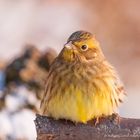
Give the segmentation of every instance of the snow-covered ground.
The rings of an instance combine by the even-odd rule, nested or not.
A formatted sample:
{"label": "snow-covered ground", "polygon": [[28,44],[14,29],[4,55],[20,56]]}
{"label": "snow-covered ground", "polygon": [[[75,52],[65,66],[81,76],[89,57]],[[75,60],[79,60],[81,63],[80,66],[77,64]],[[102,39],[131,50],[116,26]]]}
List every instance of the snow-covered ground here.
{"label": "snow-covered ground", "polygon": [[36,131],[34,122],[35,118],[35,113],[32,111],[28,109],[24,109],[15,113],[11,113],[6,110],[1,111],[0,114],[0,126],[1,124],[0,131],[0,139],[5,140],[9,139],[12,140],[20,139],[31,140],[35,140],[36,138]]}
{"label": "snow-covered ground", "polygon": [[36,137],[36,131],[34,122],[35,118],[35,112],[32,110],[28,108],[25,108],[26,104],[31,104],[37,106],[38,109],[39,105],[39,102],[36,97],[35,94],[30,91],[24,86],[19,86],[12,92],[6,96],[5,104],[6,104],[4,108],[0,112],[0,139],[5,140],[8,138],[11,140],[22,139],[30,140],[34,140]]}

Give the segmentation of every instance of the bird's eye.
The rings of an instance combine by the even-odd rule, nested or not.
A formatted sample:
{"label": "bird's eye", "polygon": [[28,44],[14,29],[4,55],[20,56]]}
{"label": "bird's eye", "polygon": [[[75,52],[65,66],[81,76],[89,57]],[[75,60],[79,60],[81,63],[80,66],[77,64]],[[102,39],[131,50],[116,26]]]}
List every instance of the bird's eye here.
{"label": "bird's eye", "polygon": [[86,51],[88,48],[88,46],[86,45],[82,45],[81,48],[82,51]]}

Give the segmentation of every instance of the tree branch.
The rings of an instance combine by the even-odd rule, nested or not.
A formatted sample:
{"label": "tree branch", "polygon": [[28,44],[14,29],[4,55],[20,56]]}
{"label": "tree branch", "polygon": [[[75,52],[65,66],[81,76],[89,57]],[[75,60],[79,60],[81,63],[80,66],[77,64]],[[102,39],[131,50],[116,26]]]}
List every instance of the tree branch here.
{"label": "tree branch", "polygon": [[102,139],[103,140],[140,140],[140,119],[134,119],[124,118],[120,118],[119,125],[113,115],[106,118],[101,118],[99,124],[98,123],[95,127],[95,121],[91,121],[86,124],[79,124],[81,123],[76,124],[72,122],[64,120],[56,120],[44,116],[36,115],[35,126],[36,124],[37,136],[37,140],[94,140],[92,139],[98,140]]}

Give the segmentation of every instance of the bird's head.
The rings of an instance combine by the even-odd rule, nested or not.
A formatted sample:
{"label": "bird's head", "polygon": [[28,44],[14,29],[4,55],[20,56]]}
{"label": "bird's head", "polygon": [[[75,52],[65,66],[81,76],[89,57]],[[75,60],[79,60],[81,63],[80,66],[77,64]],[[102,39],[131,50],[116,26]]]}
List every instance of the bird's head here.
{"label": "bird's head", "polygon": [[99,42],[95,39],[91,33],[84,31],[78,31],[74,32],[68,39],[67,42],[64,46],[64,47],[61,52],[59,56],[66,61],[70,62],[77,61],[87,61],[97,59],[103,58],[103,55],[99,45]]}

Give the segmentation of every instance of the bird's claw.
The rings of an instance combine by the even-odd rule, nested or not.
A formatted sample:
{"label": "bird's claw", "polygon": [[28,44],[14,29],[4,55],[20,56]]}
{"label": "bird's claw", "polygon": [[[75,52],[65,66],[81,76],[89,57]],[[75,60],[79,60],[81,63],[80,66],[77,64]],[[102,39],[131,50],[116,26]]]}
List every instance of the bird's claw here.
{"label": "bird's claw", "polygon": [[110,116],[110,120],[114,123],[118,125],[120,124],[121,119],[118,113],[114,113]]}

